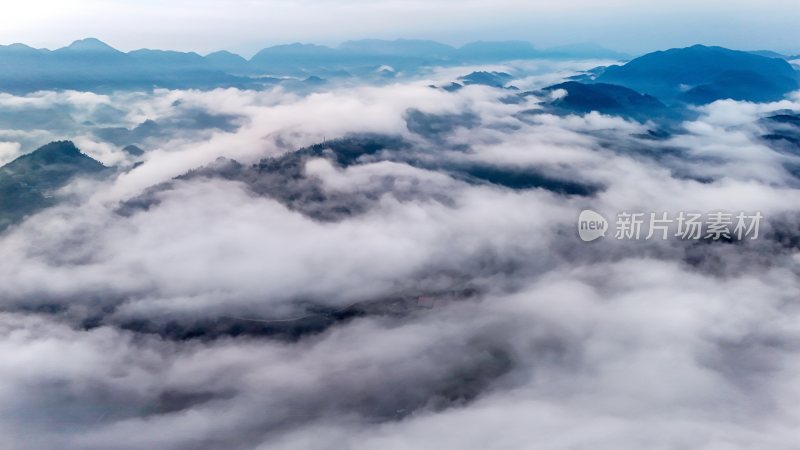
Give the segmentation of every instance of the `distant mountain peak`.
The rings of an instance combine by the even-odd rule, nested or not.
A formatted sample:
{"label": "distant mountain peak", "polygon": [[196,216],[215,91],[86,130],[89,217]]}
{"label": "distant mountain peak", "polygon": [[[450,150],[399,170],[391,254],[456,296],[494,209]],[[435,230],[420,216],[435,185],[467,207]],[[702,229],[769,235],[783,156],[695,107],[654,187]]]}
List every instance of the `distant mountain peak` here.
{"label": "distant mountain peak", "polygon": [[593,111],[597,111],[606,114],[619,115],[643,121],[667,114],[666,106],[655,97],[637,92],[623,86],[604,83],[582,83],[574,81],[568,81],[544,88],[544,92],[554,92],[558,90],[565,90],[567,95],[555,97],[549,104],[558,111],[575,112],[584,114]]}
{"label": "distant mountain peak", "polygon": [[53,141],[49,143],[42,146],[36,150],[37,152],[48,153],[54,152],[69,153],[76,154],[81,152],[75,145],[72,141],[66,140],[62,140],[60,141]]}
{"label": "distant mountain peak", "polygon": [[72,141],[65,140],[63,141],[54,141],[47,144],[28,154],[31,158],[38,159],[43,161],[52,162],[58,161],[62,162],[77,158],[89,158],[76,147]]}
{"label": "distant mountain peak", "polygon": [[522,40],[489,41],[478,40],[480,41],[474,41],[463,45],[461,48],[470,47],[513,47],[531,49],[535,48],[530,42]]}
{"label": "distant mountain peak", "polygon": [[459,77],[460,82],[461,81],[466,85],[483,85],[493,87],[504,87],[513,77],[508,73],[493,71],[495,72],[480,71],[476,71],[467,75]]}
{"label": "distant mountain peak", "polygon": [[218,51],[212,52],[206,55],[206,57],[216,56],[221,57],[233,57],[243,59],[241,56],[235,53],[225,50],[220,50]]}
{"label": "distant mountain peak", "polygon": [[64,48],[75,51],[94,52],[111,52],[118,53],[119,51],[96,38],[85,38],[73,42],[68,46]]}
{"label": "distant mountain peak", "polygon": [[0,176],[9,170],[13,173],[18,173],[32,170],[37,171],[48,169],[59,173],[50,175],[59,178],[73,172],[92,173],[102,171],[106,169],[104,165],[83,153],[76,147],[72,141],[66,140],[62,141],[54,141],[44,145],[35,150],[20,157],[0,168]]}
{"label": "distant mountain peak", "polygon": [[66,185],[72,178],[80,176],[94,177],[107,175],[112,172],[101,163],[84,154],[70,141],[54,141],[16,159],[0,168],[0,231],[30,215],[57,203],[53,193]]}
{"label": "distant mountain peak", "polygon": [[246,64],[247,60],[241,56],[232,52],[224,50],[221,50],[210,53],[205,56],[205,59],[213,63],[220,64],[230,64],[237,65]]}
{"label": "distant mountain peak", "polygon": [[27,52],[32,51],[36,51],[38,50],[34,48],[22,43],[12,43],[14,44],[6,45],[0,45],[0,48],[3,48],[8,50],[21,51],[25,51]]}

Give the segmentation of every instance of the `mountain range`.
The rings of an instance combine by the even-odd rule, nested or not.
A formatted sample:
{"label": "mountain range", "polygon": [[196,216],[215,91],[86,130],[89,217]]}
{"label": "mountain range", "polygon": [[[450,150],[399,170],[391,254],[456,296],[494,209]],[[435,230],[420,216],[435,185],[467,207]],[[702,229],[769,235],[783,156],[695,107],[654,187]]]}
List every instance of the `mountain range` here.
{"label": "mountain range", "polygon": [[[100,92],[162,88],[185,89],[193,88],[202,89],[222,87],[261,88],[280,83],[292,89],[314,89],[329,79],[356,77],[380,80],[413,73],[422,67],[497,63],[505,61],[540,58],[625,60],[628,56],[590,44],[574,45],[541,50],[524,41],[474,42],[457,48],[433,41],[400,39],[396,40],[370,39],[346,42],[336,47],[296,43],[265,48],[248,60],[229,51],[219,51],[203,56],[196,53],[145,49],[122,52],[94,38],[86,38],[56,50],[36,49],[19,43],[0,47],[0,91],[15,93],[67,89]],[[638,95],[644,94],[664,104],[702,104],[725,98],[753,101],[773,101],[798,88],[798,73],[788,61],[791,57],[765,50],[749,52],[710,46],[696,45],[686,48],[654,52],[632,59],[625,64],[597,68],[560,87],[568,92],[572,98],[559,100],[559,109],[580,112],[593,109],[613,114],[625,110],[630,117],[652,114],[659,106]],[[507,80],[496,80],[497,73],[475,72],[484,76],[480,80],[460,79],[448,88],[454,91],[467,84],[504,85]],[[618,87],[630,88],[635,95],[622,92]]]}
{"label": "mountain range", "polygon": [[540,50],[525,42],[518,41],[470,43],[458,48],[432,41],[418,40],[381,40],[373,39],[345,42],[335,48],[318,45],[296,43],[265,48],[248,60],[229,51],[219,51],[203,56],[196,53],[145,49],[122,52],[95,38],[86,38],[55,50],[33,48],[23,44],[0,46],[0,91],[20,93],[51,89],[65,89],[107,91],[161,87],[170,88],[256,87],[279,82],[281,77],[306,78],[312,76],[328,78],[372,75],[378,72],[392,74],[421,67],[496,62],[518,59],[543,58],[567,59],[571,58],[624,59],[627,55],[591,45],[579,45]]}

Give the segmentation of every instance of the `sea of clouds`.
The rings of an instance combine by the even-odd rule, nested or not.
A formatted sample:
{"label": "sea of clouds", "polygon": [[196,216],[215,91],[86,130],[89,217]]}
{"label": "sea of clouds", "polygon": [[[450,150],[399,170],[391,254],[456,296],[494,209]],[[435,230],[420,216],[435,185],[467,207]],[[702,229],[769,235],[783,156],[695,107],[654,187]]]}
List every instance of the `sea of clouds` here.
{"label": "sea of clouds", "polygon": [[[791,169],[799,157],[767,146],[762,118],[779,110],[800,111],[800,96],[770,105],[723,101],[699,108],[666,139],[646,138],[657,125],[597,114],[557,116],[547,112],[540,94],[509,102],[515,92],[477,85],[449,93],[429,86],[447,81],[444,77],[377,86],[333,87],[306,95],[285,91],[166,91],[105,95],[72,92],[0,95],[0,160],[5,162],[50,140],[70,138],[87,154],[119,170],[106,181],[77,180],[62,191],[64,203],[33,216],[0,234],[0,442],[4,448],[137,449],[597,449],[797,449],[800,424],[800,289],[798,241],[800,182]],[[765,217],[757,240],[730,243],[670,240],[581,242],[576,231],[577,214],[589,207],[612,220],[618,211],[760,211]],[[317,216],[280,195],[281,185],[255,192],[247,181],[214,175],[175,177],[232,159],[248,167],[265,158],[281,158],[303,147],[354,135],[389,136],[406,144],[342,165],[324,156],[305,160],[293,192],[312,187],[325,195],[319,206],[323,212],[343,207],[350,213]],[[517,189],[456,177],[447,168],[455,164],[483,164],[502,170],[531,171],[597,188],[588,195],[567,195],[545,189]],[[345,310],[359,304],[376,305],[353,317],[335,318],[319,329],[286,335],[263,332],[277,322]],[[148,119],[159,125],[137,136],[145,153],[137,163],[104,129],[133,129]],[[557,76],[538,72],[519,81],[524,88],[540,87]],[[438,126],[423,130],[409,124],[416,118],[442,118]],[[147,196],[146,208],[122,207]]]}

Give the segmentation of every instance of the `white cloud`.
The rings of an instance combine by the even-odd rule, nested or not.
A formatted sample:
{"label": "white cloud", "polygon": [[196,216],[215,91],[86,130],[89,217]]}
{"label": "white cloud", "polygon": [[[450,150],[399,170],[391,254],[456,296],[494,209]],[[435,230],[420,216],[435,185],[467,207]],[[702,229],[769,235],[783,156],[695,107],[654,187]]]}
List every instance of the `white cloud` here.
{"label": "white cloud", "polygon": [[[508,92],[473,85],[453,94],[429,88],[426,82],[343,89],[303,96],[280,91],[157,91],[150,95],[3,97],[0,101],[24,109],[61,101],[68,117],[92,117],[99,104],[117,107],[128,128],[148,119],[165,122],[188,110],[243,116],[240,126],[231,130],[172,130],[153,140],[141,166],[108,181],[69,186],[80,199],[36,215],[0,235],[1,273],[0,351],[8,362],[0,368],[0,433],[3,445],[30,448],[432,448],[573,448],[624,449],[689,447],[707,449],[792,448],[800,419],[793,407],[800,400],[795,295],[798,289],[796,243],[798,191],[773,150],[761,143],[758,119],[776,109],[796,108],[796,101],[761,106],[723,101],[702,108],[699,117],[662,142],[637,138],[651,126],[595,113],[583,115],[520,114],[534,105],[501,103]],[[767,219],[763,236],[784,226],[783,236],[739,244],[701,244],[678,242],[579,242],[574,229],[578,212],[587,206],[611,215],[624,210],[761,210]],[[258,179],[277,177],[263,192],[250,191],[247,176],[230,180],[200,176],[158,187],[147,207],[120,211],[120,201],[136,198],[164,181],[225,156],[249,163],[359,131],[402,136],[411,145],[340,168],[322,153],[302,162],[296,180],[261,171]],[[458,164],[481,164],[600,186],[594,196],[564,196],[542,189],[515,190],[452,174]],[[428,114],[474,114],[475,120],[429,139],[408,129],[405,116],[411,107]],[[353,209],[331,220],[317,220],[297,205],[305,202]],[[87,133],[79,141],[91,154],[114,158],[119,149]],[[295,181],[300,199],[295,204],[279,195]],[[346,321],[339,316],[356,302],[366,309]],[[275,332],[288,322],[300,336]]]}
{"label": "white cloud", "polygon": [[20,156],[20,147],[19,143],[15,142],[0,142],[0,166],[12,161]]}

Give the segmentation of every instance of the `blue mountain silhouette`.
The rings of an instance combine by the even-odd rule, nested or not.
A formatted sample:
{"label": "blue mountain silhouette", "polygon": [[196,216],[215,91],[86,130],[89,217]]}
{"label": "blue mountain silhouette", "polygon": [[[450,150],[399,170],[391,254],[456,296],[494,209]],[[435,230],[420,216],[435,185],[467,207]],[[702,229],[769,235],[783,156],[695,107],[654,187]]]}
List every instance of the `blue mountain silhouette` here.
{"label": "blue mountain silhouette", "polygon": [[785,94],[798,88],[798,74],[786,60],[761,56],[753,53],[699,45],[690,47],[650,53],[635,59],[622,66],[609,66],[595,81],[622,85],[643,93],[649,94],[668,102],[678,101],[701,104],[724,98],[761,102],[781,99]]}

